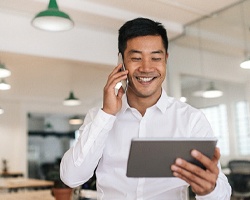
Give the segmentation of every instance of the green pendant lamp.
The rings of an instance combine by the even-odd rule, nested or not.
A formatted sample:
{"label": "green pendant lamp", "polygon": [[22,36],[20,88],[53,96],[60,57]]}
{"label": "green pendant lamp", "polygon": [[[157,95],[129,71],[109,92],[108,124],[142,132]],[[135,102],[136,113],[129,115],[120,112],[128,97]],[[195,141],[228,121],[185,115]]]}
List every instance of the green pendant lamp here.
{"label": "green pendant lamp", "polygon": [[4,64],[0,62],[0,78],[4,78],[10,76],[11,74],[10,70],[7,69]]}
{"label": "green pendant lamp", "polygon": [[9,90],[11,88],[11,84],[10,86],[8,83],[6,83],[4,79],[1,79],[0,82],[0,90]]}
{"label": "green pendant lamp", "polygon": [[244,69],[250,69],[250,58],[246,60],[240,64],[240,67]]}
{"label": "green pendant lamp", "polygon": [[71,91],[68,98],[67,98],[63,101],[63,105],[68,106],[77,106],[81,104],[81,101],[77,98],[75,97],[73,91]]}
{"label": "green pendant lamp", "polygon": [[59,10],[56,0],[50,0],[48,7],[48,9],[40,12],[33,18],[32,22],[31,22],[34,27],[43,30],[55,32],[58,31],[64,31],[72,29],[74,25],[74,23],[69,16],[69,15]]}

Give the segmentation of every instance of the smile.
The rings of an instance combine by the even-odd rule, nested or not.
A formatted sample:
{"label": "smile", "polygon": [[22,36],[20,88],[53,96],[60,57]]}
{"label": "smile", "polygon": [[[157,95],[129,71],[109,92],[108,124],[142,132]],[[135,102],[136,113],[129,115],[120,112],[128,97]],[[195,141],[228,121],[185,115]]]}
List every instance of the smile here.
{"label": "smile", "polygon": [[144,83],[152,81],[155,77],[136,77],[139,82],[143,82]]}

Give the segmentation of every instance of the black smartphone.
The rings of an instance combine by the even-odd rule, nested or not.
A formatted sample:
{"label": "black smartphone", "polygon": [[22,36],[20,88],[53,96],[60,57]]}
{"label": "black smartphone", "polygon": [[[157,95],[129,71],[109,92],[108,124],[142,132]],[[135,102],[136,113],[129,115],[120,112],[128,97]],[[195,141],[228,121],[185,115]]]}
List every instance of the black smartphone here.
{"label": "black smartphone", "polygon": [[[122,85],[124,92],[126,92],[128,85],[128,80],[126,79],[124,80],[120,81],[122,82],[116,83],[118,84],[114,87],[117,89],[119,89]],[[118,55],[118,61],[117,65],[121,64],[122,63],[123,64],[121,70],[122,71],[123,70],[124,72],[125,68],[123,61],[122,56],[122,55],[120,52]]]}

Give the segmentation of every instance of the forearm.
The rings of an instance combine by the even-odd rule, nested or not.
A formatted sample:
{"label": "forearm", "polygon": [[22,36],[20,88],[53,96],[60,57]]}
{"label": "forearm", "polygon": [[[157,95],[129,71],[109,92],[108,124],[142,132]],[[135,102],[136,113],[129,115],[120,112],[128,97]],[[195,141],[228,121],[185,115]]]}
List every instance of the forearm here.
{"label": "forearm", "polygon": [[112,128],[115,118],[116,117],[108,115],[100,110],[97,112],[88,114],[85,121],[83,126],[80,129],[80,136],[75,146],[71,147],[65,154],[62,159],[60,169],[60,175],[62,180],[68,185],[72,187],[75,187],[82,184],[88,180],[92,176],[95,169],[102,155],[103,150],[105,146],[105,142],[107,138],[109,130]]}

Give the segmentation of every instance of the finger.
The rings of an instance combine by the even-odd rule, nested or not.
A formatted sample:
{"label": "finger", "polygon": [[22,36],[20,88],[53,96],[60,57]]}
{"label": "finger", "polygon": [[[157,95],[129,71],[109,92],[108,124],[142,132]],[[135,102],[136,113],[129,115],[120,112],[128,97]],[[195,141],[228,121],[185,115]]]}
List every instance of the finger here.
{"label": "finger", "polygon": [[[208,170],[205,170],[201,168],[200,167],[190,163],[182,159],[178,158],[175,163],[175,164],[177,168],[179,167],[176,172],[181,173],[182,175],[195,182],[197,181],[196,177],[199,178],[203,179],[212,184],[216,181],[218,176],[218,172],[213,173]],[[216,167],[218,170],[217,166]]]}
{"label": "finger", "polygon": [[122,64],[119,64],[119,65],[115,67],[112,71],[109,76],[113,76],[115,74],[119,72],[122,67]]}
{"label": "finger", "polygon": [[217,162],[220,158],[221,154],[220,155],[220,150],[217,146],[215,149],[215,150],[212,160],[212,161],[216,161],[217,159]]}
{"label": "finger", "polygon": [[120,87],[117,93],[117,97],[120,98],[122,98],[123,94],[125,94],[125,92],[123,88],[124,87]]}
{"label": "finger", "polygon": [[208,191],[212,191],[214,189],[216,180],[217,180],[217,176],[216,175],[204,170],[199,167],[179,158],[176,160],[176,164],[171,166],[171,168],[174,172],[173,171],[173,175],[182,179],[189,183],[190,185],[196,193],[200,193],[200,194],[204,193]]}
{"label": "finger", "polygon": [[214,186],[210,184],[209,184],[202,179],[201,179],[196,182],[194,182],[184,176],[181,175],[177,173],[175,173],[175,176],[180,178],[185,181],[189,184],[193,192],[198,195],[204,195],[208,193],[208,191],[212,191],[213,190],[215,186]]}
{"label": "finger", "polygon": [[199,178],[196,178],[197,181],[193,181],[183,174],[183,172],[177,173],[179,172],[174,172],[173,175],[179,178],[180,178],[188,183],[192,188],[196,188],[197,189],[202,187],[202,185],[203,187],[205,182],[201,179]]}
{"label": "finger", "polygon": [[124,81],[127,77],[128,70],[127,72],[127,70],[123,71],[119,71],[119,70],[122,66],[123,65],[118,65],[111,73],[108,78],[106,85],[108,86],[112,86],[112,88],[114,88],[116,84],[120,81],[124,79]]}
{"label": "finger", "polygon": [[173,170],[178,173],[186,177],[189,177],[189,179],[193,179],[194,175],[195,176],[203,178],[206,177],[206,171],[199,167],[184,160],[179,158],[177,158],[174,167],[173,165]]}
{"label": "finger", "polygon": [[206,168],[208,170],[212,173],[218,174],[218,167],[217,167],[220,155],[218,151],[218,148],[217,150],[215,149],[214,155],[212,159],[209,158],[203,154],[196,150],[193,150],[191,151],[191,155],[197,160],[203,164]]}

